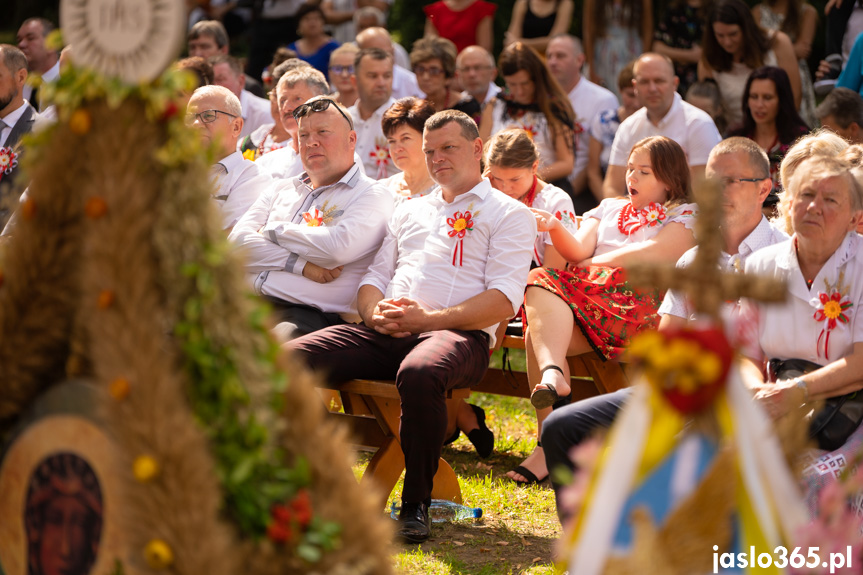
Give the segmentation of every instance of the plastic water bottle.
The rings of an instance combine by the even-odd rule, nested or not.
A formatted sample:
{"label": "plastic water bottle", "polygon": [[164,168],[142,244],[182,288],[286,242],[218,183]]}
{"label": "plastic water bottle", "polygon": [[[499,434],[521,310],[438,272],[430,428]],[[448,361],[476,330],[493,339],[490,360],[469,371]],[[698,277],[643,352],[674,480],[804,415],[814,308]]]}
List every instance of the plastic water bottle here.
{"label": "plastic water bottle", "polygon": [[[481,518],[483,512],[481,508],[473,508],[450,501],[437,499],[432,499],[429,509],[430,520],[434,523],[438,523],[452,521],[458,521],[468,519],[476,519]],[[391,504],[391,518],[398,519],[401,507],[399,502],[394,500]]]}

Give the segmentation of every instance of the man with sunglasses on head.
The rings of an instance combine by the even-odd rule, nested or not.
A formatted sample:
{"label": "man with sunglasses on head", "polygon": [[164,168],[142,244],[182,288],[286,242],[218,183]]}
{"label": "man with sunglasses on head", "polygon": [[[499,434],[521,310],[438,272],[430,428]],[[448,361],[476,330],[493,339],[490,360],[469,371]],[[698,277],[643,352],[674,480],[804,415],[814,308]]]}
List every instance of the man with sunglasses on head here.
{"label": "man with sunglasses on head", "polygon": [[292,111],[297,124],[298,150],[304,170],[302,174],[284,181],[262,195],[235,227],[229,238],[245,249],[246,267],[257,292],[273,304],[277,320],[274,336],[284,341],[330,326],[358,320],[356,299],[357,287],[382,242],[393,207],[392,197],[387,188],[366,176],[355,158],[356,135],[351,118],[334,100],[324,96],[315,96]]}
{"label": "man with sunglasses on head", "polygon": [[239,99],[227,88],[215,85],[199,87],[192,95],[187,106],[186,123],[198,130],[203,141],[215,147],[218,160],[211,170],[214,186],[213,196],[223,216],[224,228],[230,231],[242,216],[265,190],[269,190],[273,184],[272,178],[262,172],[254,162],[245,159],[235,146],[243,126],[242,110]]}
{"label": "man with sunglasses on head", "polygon": [[358,102],[348,110],[354,121],[357,138],[357,152],[363,163],[367,175],[379,180],[392,176],[399,172],[390,158],[387,140],[383,133],[382,124],[383,114],[395,101],[392,97],[393,71],[394,63],[391,55],[377,48],[362,49],[355,57],[352,81],[358,91]]}
{"label": "man with sunglasses on head", "polygon": [[498,324],[514,315],[521,305],[536,232],[535,217],[525,205],[495,191],[481,175],[482,144],[475,121],[462,112],[446,109],[426,120],[422,145],[430,175],[440,187],[426,196],[401,203],[389,223],[385,240],[360,284],[357,305],[364,324],[335,326],[296,340],[288,345],[311,367],[324,373],[331,383],[340,384],[353,379],[394,379],[401,401],[400,443],[405,457],[405,476],[398,533],[403,540],[415,543],[427,540],[430,534],[428,507],[447,426],[446,390],[473,386],[481,380],[488,366],[489,351]]}

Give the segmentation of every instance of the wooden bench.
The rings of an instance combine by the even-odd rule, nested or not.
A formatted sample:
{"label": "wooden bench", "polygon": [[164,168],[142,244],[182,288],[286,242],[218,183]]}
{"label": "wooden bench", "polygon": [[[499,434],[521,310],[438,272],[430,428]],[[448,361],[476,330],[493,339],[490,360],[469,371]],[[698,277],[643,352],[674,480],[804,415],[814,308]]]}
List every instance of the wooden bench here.
{"label": "wooden bench", "polygon": [[[345,421],[352,430],[354,443],[358,448],[376,450],[360,482],[373,483],[385,493],[383,506],[404,470],[404,458],[399,439],[400,399],[393,381],[354,380],[338,386],[330,387],[323,381],[318,385],[340,392],[344,413],[331,412],[329,416]],[[601,362],[593,352],[568,358],[571,374],[572,402],[628,387],[628,381],[622,366],[616,362]],[[481,382],[470,389],[453,389],[448,394],[448,403],[454,406],[458,401],[469,397],[471,391],[515,397],[530,398],[530,391],[526,373],[509,371],[504,368],[490,368]],[[450,464],[441,457],[433,488],[432,498],[463,502],[457,477]],[[524,349],[525,343],[521,337],[505,336],[497,338],[505,349]],[[455,410],[449,408],[450,424],[454,424]]]}

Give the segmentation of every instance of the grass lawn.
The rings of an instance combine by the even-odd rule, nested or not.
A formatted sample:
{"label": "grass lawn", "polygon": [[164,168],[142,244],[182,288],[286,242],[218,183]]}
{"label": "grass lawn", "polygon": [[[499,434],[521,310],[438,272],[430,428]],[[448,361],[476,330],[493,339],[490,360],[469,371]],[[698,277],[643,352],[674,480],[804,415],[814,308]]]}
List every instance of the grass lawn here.
{"label": "grass lawn", "polygon": [[[539,486],[521,487],[508,480],[504,474],[523,460],[534,449],[536,430],[535,413],[528,400],[474,393],[468,401],[484,408],[487,415],[486,423],[495,432],[495,453],[486,460],[480,460],[464,434],[452,445],[444,448],[443,456],[452,466],[459,478],[465,505],[483,508],[483,518],[474,522],[443,523],[432,525],[432,539],[420,546],[396,544],[395,566],[399,573],[440,575],[461,574],[493,575],[526,573],[537,575],[555,573],[551,561],[554,546],[561,533],[554,506],[554,496],[547,482]],[[361,453],[354,472],[359,476],[365,468],[370,456]],[[389,500],[399,500],[402,486],[400,481]],[[513,358],[513,369],[523,368],[523,356]]]}

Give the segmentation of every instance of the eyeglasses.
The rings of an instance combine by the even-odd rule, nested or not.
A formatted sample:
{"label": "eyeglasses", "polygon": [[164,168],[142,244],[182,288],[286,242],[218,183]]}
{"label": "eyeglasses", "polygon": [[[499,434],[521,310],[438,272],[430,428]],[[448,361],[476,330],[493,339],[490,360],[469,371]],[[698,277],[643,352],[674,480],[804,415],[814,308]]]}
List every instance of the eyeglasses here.
{"label": "eyeglasses", "polygon": [[300,118],[312,112],[320,112],[324,111],[333,105],[342,116],[349,124],[351,130],[353,130],[353,124],[350,118],[344,113],[339,105],[333,100],[326,98],[321,98],[309,103],[305,103],[297,107],[292,114],[295,120],[298,122]]}
{"label": "eyeglasses", "polygon": [[444,69],[437,67],[427,67],[418,65],[413,68],[415,75],[419,76],[427,74],[432,77],[436,77],[444,74]]}
{"label": "eyeglasses", "polygon": [[457,71],[464,73],[481,72],[492,69],[492,66],[484,65],[478,65],[476,66],[471,66],[457,67]]}
{"label": "eyeglasses", "polygon": [[764,177],[756,178],[733,178],[725,177],[720,179],[721,184],[726,187],[739,183],[746,182],[757,183],[769,178],[769,175]]}
{"label": "eyeglasses", "polygon": [[193,125],[196,119],[200,120],[204,124],[209,124],[213,122],[217,119],[218,114],[223,114],[232,118],[237,118],[238,116],[219,110],[212,110],[207,110],[197,113],[186,113],[184,120],[186,125],[189,126]]}
{"label": "eyeglasses", "polygon": [[328,68],[331,72],[337,75],[347,74],[350,75],[354,74],[354,65],[341,66],[343,65],[332,65]]}

